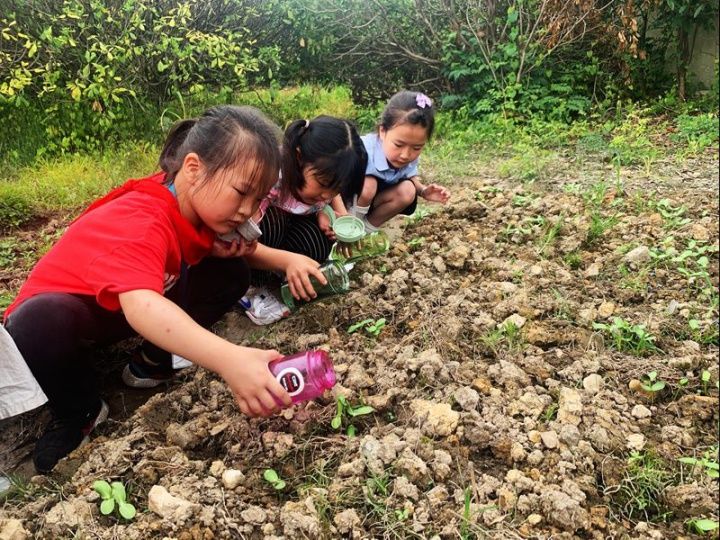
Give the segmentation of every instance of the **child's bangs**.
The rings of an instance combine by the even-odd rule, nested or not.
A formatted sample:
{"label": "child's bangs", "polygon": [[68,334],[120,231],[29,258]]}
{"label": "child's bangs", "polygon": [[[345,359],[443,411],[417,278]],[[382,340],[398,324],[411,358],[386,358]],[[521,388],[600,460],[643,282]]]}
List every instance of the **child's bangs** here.
{"label": "child's bangs", "polygon": [[231,181],[233,176],[241,175],[243,182],[237,187],[243,187],[250,193],[255,193],[263,197],[278,180],[280,164],[277,149],[267,148],[254,137],[246,135],[235,138],[234,144],[226,146],[224,150],[225,155],[218,162],[227,164],[221,172],[224,181]]}

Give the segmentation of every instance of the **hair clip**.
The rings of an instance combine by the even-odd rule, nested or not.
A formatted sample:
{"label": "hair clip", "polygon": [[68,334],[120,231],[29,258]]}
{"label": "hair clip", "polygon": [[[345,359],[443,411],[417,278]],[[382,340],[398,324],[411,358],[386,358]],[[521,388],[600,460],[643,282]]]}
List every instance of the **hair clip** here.
{"label": "hair clip", "polygon": [[415,98],[418,108],[424,109],[424,108],[433,106],[432,105],[432,101],[428,96],[423,93],[418,93]]}
{"label": "hair clip", "polygon": [[309,129],[310,125],[310,121],[306,119],[305,121],[304,130],[305,130]]}

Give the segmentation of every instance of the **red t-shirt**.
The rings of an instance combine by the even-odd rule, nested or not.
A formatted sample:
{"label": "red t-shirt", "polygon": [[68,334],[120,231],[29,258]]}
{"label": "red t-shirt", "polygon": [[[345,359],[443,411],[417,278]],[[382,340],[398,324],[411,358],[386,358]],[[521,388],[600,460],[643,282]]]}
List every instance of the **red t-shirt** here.
{"label": "red t-shirt", "polygon": [[180,214],[176,199],[167,187],[161,184],[165,176],[163,172],[144,179],[131,180],[96,202],[69,226],[66,232],[47,254],[41,258],[20,290],[16,300],[6,309],[5,318],[25,300],[40,293],[61,292],[95,296],[99,305],[114,312],[120,309],[118,295],[123,292],[140,289],[149,289],[162,294],[179,277],[181,260],[193,265],[209,253],[216,233],[203,226],[198,230]]}

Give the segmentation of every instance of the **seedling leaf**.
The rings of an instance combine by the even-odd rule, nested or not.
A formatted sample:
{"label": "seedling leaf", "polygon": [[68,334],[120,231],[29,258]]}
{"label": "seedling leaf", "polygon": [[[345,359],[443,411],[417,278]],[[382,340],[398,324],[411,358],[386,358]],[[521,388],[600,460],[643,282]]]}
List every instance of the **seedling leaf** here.
{"label": "seedling leaf", "polygon": [[369,318],[370,319],[365,319],[354,324],[350,326],[347,331],[349,335],[350,334],[351,334],[373,322],[373,319]]}
{"label": "seedling leaf", "polygon": [[716,521],[709,519],[695,519],[688,522],[691,529],[699,533],[704,533],[719,529],[719,525]]}
{"label": "seedling leaf", "polygon": [[98,480],[93,483],[92,488],[104,499],[110,499],[112,496],[111,490],[111,486],[107,482],[103,480]]}
{"label": "seedling leaf", "polygon": [[115,501],[113,498],[109,498],[103,500],[100,505],[100,510],[102,515],[108,515],[112,513],[114,509],[115,505]]}
{"label": "seedling leaf", "polygon": [[356,429],[354,425],[349,425],[346,431],[347,436],[350,437],[355,437],[356,435]]}
{"label": "seedling leaf", "polygon": [[334,429],[339,429],[341,425],[342,420],[341,416],[336,416],[332,419],[331,423],[331,427]]}
{"label": "seedling leaf", "polygon": [[276,471],[272,469],[266,469],[263,474],[263,478],[267,481],[274,484],[280,481],[281,481]]}
{"label": "seedling leaf", "polygon": [[125,502],[126,498],[126,493],[124,485],[120,482],[112,482],[111,487],[112,491],[112,495],[115,500],[119,502]]}
{"label": "seedling leaf", "polygon": [[281,490],[285,488],[286,484],[286,483],[284,480],[280,479],[279,480],[273,483],[273,487],[277,490]]}
{"label": "seedling leaf", "polygon": [[370,406],[360,406],[362,407],[352,408],[348,409],[348,415],[353,417],[357,416],[366,415],[374,412],[374,408]]}
{"label": "seedling leaf", "polygon": [[136,509],[132,504],[126,503],[119,503],[119,512],[121,516],[127,520],[130,520],[134,518],[136,514]]}

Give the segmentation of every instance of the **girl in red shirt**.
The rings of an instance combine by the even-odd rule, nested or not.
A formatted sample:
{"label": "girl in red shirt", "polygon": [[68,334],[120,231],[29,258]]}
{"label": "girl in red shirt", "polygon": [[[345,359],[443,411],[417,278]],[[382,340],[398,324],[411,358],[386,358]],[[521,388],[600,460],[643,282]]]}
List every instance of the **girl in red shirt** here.
{"label": "girl in red shirt", "polygon": [[60,459],[77,447],[93,428],[107,417],[108,406],[100,399],[88,363],[94,345],[108,344],[138,334],[145,339],[141,352],[124,371],[123,380],[134,386],[153,386],[171,377],[171,353],[177,354],[219,374],[230,387],[243,413],[253,416],[271,414],[281,404],[290,405],[290,397],[267,369],[267,363],[282,356],[277,352],[239,346],[224,340],[207,329],[244,295],[249,283],[249,269],[243,257],[253,252],[257,242],[234,241],[229,244],[215,240],[218,234],[226,234],[251,217],[279,175],[278,129],[256,110],[248,107],[220,106],[206,111],[200,118],[179,122],[170,132],[160,155],[161,173],[139,180],[131,180],[91,205],[67,230],[55,246],[39,261],[5,315],[5,325],[47,397],[54,418],[37,443],[32,457],[38,472],[49,472]]}

